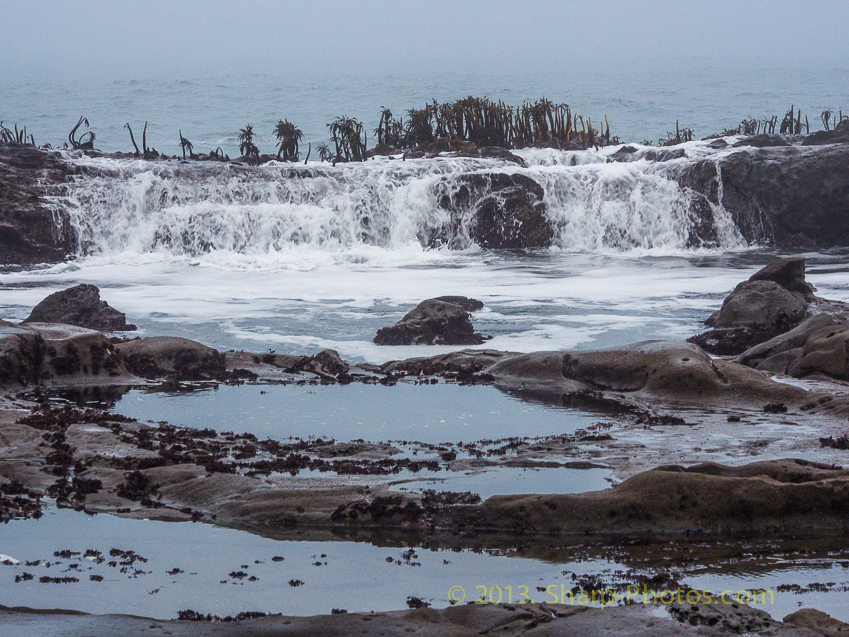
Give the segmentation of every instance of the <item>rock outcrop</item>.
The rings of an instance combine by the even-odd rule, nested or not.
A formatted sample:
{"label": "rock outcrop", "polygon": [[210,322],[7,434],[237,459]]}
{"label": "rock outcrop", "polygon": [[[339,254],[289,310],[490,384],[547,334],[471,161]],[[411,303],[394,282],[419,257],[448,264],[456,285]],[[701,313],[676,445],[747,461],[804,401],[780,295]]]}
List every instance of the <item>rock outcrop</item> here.
{"label": "rock outcrop", "polygon": [[494,496],[477,505],[445,507],[433,522],[444,528],[462,525],[468,532],[476,529],[517,533],[548,533],[559,535],[639,536],[645,534],[703,536],[758,533],[767,530],[774,534],[846,529],[849,512],[849,471],[802,460],[787,459],[752,463],[737,467],[706,463],[690,467],[664,466],[638,474],[611,489],[574,495],[536,495]]}
{"label": "rock outcrop", "polygon": [[151,337],[116,344],[116,348],[130,371],[140,377],[148,379],[171,378],[177,380],[193,381],[202,380],[220,380],[227,377],[225,355],[212,348],[188,339],[177,337]]}
{"label": "rock outcrop", "polygon": [[774,382],[761,373],[731,361],[713,360],[697,345],[675,342],[651,341],[614,349],[575,351],[539,352],[506,358],[484,371],[498,384],[510,388],[535,388],[574,393],[587,392],[616,392],[683,402],[714,400],[725,403],[759,403],[780,402],[799,403],[807,399],[808,393],[799,388]]}
{"label": "rock outcrop", "polygon": [[420,236],[423,242],[431,246],[446,245],[453,248],[466,248],[470,240],[485,248],[494,249],[518,249],[550,247],[554,236],[554,230],[545,213],[544,191],[541,185],[526,175],[499,173],[481,174],[476,173],[461,176],[442,186],[449,191],[440,198],[439,206],[450,213],[451,219],[449,226],[442,226]]}
{"label": "rock outcrop", "polygon": [[838,134],[826,134],[825,145],[791,145],[741,149],[720,157],[702,160],[686,167],[679,176],[679,182],[707,199],[711,204],[723,206],[732,216],[735,226],[749,243],[786,248],[796,247],[821,248],[849,246],[849,181],[846,176],[849,159],[849,144]]}
{"label": "rock outcrop", "polygon": [[382,328],[376,334],[374,342],[379,345],[473,345],[482,344],[485,338],[476,333],[470,319],[469,308],[478,309],[483,305],[478,301],[461,297],[440,297],[451,301],[436,299],[424,300],[393,326]]}
{"label": "rock outcrop", "polygon": [[27,264],[63,261],[70,251],[72,244],[72,235],[67,219],[63,213],[50,207],[45,200],[46,190],[53,185],[63,182],[72,170],[54,154],[39,150],[33,146],[10,143],[0,145],[0,264]]}
{"label": "rock outcrop", "polygon": [[100,291],[95,285],[82,284],[49,295],[35,307],[24,322],[59,323],[78,326],[105,332],[128,331],[136,330],[136,326],[127,323],[125,314],[109,306],[107,302],[100,299]]}
{"label": "rock outcrop", "polygon": [[43,323],[32,323],[17,325],[0,321],[0,386],[9,387],[43,384],[47,385],[110,384],[131,382],[136,379],[128,372],[115,348],[100,332],[70,325]]}
{"label": "rock outcrop", "polygon": [[809,315],[809,304],[816,300],[811,287],[805,280],[805,265],[803,259],[782,259],[768,265],[737,286],[725,300],[720,310],[709,317],[705,322],[712,330],[688,339],[710,353],[722,355],[740,354],[752,346],[762,343],[799,325]]}

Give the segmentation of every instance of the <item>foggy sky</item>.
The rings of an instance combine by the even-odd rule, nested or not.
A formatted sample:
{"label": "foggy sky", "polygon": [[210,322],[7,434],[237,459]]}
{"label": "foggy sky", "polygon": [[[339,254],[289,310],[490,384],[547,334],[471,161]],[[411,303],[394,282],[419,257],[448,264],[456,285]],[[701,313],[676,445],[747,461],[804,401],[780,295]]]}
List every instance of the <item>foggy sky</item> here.
{"label": "foggy sky", "polygon": [[849,20],[849,3],[845,0],[801,1],[773,0],[632,0],[556,1],[500,0],[478,1],[442,0],[358,0],[354,2],[193,1],[81,0],[73,2],[38,0],[0,0],[0,66],[3,76],[91,74],[128,77],[173,76],[227,72],[253,72],[297,76],[319,72],[368,73],[418,71],[517,72],[578,66],[603,71],[606,64],[655,64],[686,68],[691,61],[750,67],[845,67],[849,56],[849,40],[844,33]]}

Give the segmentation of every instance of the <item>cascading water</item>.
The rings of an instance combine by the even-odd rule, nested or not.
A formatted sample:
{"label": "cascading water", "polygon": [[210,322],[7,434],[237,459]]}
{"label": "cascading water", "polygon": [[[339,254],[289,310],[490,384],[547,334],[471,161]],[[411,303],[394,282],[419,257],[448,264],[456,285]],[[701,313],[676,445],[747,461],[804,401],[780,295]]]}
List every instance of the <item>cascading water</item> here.
{"label": "cascading water", "polygon": [[[379,158],[364,163],[332,166],[325,164],[270,164],[259,167],[212,163],[154,162],[100,158],[76,158],[81,173],[52,202],[67,213],[76,237],[78,256],[159,253],[166,255],[197,257],[211,253],[233,253],[241,255],[273,255],[296,249],[338,252],[365,245],[391,251],[419,243],[425,248],[434,246],[431,238],[451,234],[451,248],[472,248],[470,225],[474,223],[475,200],[467,205],[472,214],[451,210],[443,201],[454,196],[470,174],[519,173],[536,181],[544,191],[545,214],[554,231],[553,247],[571,251],[627,251],[635,248],[680,250],[693,246],[692,194],[674,179],[682,165],[711,154],[708,148],[694,144],[689,156],[662,163],[641,159],[639,153],[626,162],[609,160],[614,149],[563,152],[549,149],[518,151],[528,167],[498,160],[449,157],[414,160]],[[712,222],[717,231],[713,247],[732,248],[745,244],[722,206],[711,205]]]}

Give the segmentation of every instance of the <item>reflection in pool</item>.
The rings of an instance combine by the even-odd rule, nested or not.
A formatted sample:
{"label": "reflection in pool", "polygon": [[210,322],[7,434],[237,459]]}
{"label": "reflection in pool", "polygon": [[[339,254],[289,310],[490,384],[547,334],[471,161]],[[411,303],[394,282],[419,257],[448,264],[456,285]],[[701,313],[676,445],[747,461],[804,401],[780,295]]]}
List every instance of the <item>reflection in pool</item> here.
{"label": "reflection in pool", "polygon": [[597,422],[600,416],[573,409],[523,401],[489,386],[459,386],[454,384],[418,385],[401,382],[394,386],[353,384],[324,386],[262,385],[223,386],[186,393],[147,392],[131,389],[116,405],[115,412],[145,421],[167,421],[171,424],[251,433],[261,438],[322,436],[344,441],[363,439],[374,441],[413,440],[430,443],[453,442],[521,436],[542,436],[569,433]]}

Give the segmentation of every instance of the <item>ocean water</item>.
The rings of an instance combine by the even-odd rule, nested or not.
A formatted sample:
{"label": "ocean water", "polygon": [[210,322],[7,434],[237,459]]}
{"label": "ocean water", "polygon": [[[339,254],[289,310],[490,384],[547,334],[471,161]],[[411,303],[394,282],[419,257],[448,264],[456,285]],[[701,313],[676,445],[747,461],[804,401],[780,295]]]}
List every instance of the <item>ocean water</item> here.
{"label": "ocean water", "polygon": [[86,116],[97,136],[96,146],[105,151],[133,151],[124,123],[130,122],[139,144],[144,121],[148,121],[148,143],[163,153],[178,154],[180,132],[193,142],[196,153],[221,147],[232,156],[238,155],[238,132],[247,123],[254,124],[261,152],[273,152],[272,128],[278,119],[287,118],[304,131],[304,149],[328,141],[327,124],[341,114],[362,120],[371,138],[381,107],[390,108],[396,117],[435,99],[441,103],[473,95],[501,99],[513,105],[545,96],[599,122],[607,115],[613,134],[627,142],[656,141],[675,129],[676,122],[693,129],[697,139],[736,125],[744,118],[782,115],[792,106],[808,116],[812,130],[821,128],[819,116],[825,108],[849,114],[849,66],[832,61],[798,68],[681,64],[659,68],[628,65],[599,69],[567,63],[527,73],[420,73],[326,72],[307,75],[286,70],[278,74],[244,73],[181,77],[177,71],[157,77],[85,74],[41,76],[18,76],[0,86],[0,119],[7,124],[27,125],[39,144],[61,145],[80,116]]}
{"label": "ocean water", "polygon": [[[473,319],[491,347],[513,351],[610,346],[654,338],[684,338],[696,332],[733,286],[776,256],[773,252],[745,244],[721,206],[713,211],[718,241],[689,248],[688,196],[673,178],[689,162],[721,154],[695,141],[687,146],[687,157],[660,165],[647,162],[605,163],[609,149],[570,152],[521,150],[527,169],[494,161],[455,158],[403,161],[381,158],[358,165],[330,165],[266,166],[251,171],[169,162],[80,158],[72,160],[98,171],[76,181],[53,205],[68,211],[78,242],[74,259],[64,264],[0,270],[0,316],[19,321],[48,293],[82,282],[98,284],[105,299],[140,327],[139,335],[167,334],[190,337],[220,348],[306,353],[330,346],[352,360],[378,362],[394,358],[444,352],[453,348],[379,347],[370,342],[378,328],[395,322],[422,299],[445,294],[471,295],[487,304]],[[106,151],[130,149],[124,123],[130,120],[139,140],[143,121],[149,119],[148,144],[176,154],[178,129],[201,151],[219,146],[235,156],[237,130],[249,121],[257,127],[261,150],[272,152],[271,126],[281,116],[298,123],[314,146],[327,138],[325,123],[341,112],[375,126],[380,105],[400,114],[433,98],[446,101],[474,93],[513,103],[545,95],[597,120],[607,115],[614,133],[632,141],[657,140],[679,121],[702,137],[751,116],[779,115],[795,104],[818,130],[820,111],[848,106],[849,69],[768,69],[685,67],[668,70],[612,69],[603,74],[577,69],[516,75],[500,74],[271,76],[247,73],[182,79],[84,76],[75,79],[22,77],[0,87],[0,120],[27,125],[38,141],[58,145],[81,114],[87,116],[97,134],[96,146]],[[451,224],[437,202],[461,174],[490,171],[521,172],[540,182],[556,237],[552,249],[514,252],[482,250],[468,238],[467,219],[442,247],[429,247]],[[825,296],[846,299],[845,254],[808,254],[810,278]]]}

